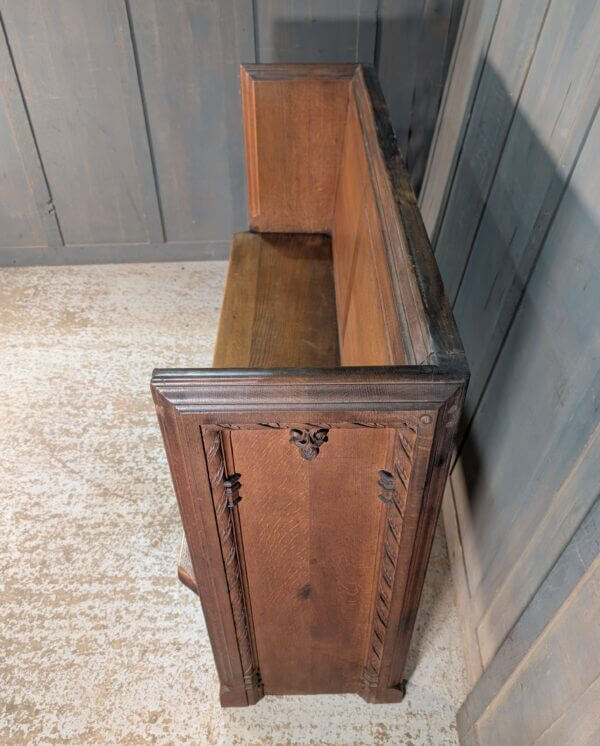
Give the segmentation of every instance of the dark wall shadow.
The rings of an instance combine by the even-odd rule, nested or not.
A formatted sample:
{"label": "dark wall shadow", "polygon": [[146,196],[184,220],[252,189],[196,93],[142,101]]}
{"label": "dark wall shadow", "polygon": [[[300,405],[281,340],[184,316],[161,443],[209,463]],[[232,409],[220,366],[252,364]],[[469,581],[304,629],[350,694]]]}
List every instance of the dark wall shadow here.
{"label": "dark wall shadow", "polygon": [[[436,249],[441,272],[455,296],[454,311],[472,373],[458,441],[468,500],[458,511],[470,594],[477,594],[479,614],[489,606],[556,499],[569,500],[568,512],[586,513],[597,489],[568,489],[563,497],[555,497],[577,471],[579,460],[592,441],[600,416],[600,381],[596,337],[600,319],[600,218],[580,198],[586,190],[572,180],[574,169],[587,173],[587,184],[593,188],[591,157],[600,145],[598,128],[592,129],[599,105],[593,93],[583,100],[567,102],[568,91],[555,91],[555,117],[546,122],[530,121],[491,65],[486,64],[475,84],[475,107],[465,112],[466,138],[458,144],[458,167],[451,181],[452,195],[446,207]],[[539,130],[565,129],[565,121],[580,130],[563,135],[563,162],[560,167],[540,139]],[[524,571],[541,582],[561,553],[557,540],[543,554],[537,553]],[[413,670],[428,633],[426,614],[415,630],[410,661]],[[578,120],[568,118],[569,105],[587,113]],[[525,607],[525,599],[515,602],[513,625]],[[498,643],[509,633],[498,621]],[[565,151],[572,153],[566,164]]]}
{"label": "dark wall shadow", "polygon": [[[571,160],[559,167],[533,127],[549,130],[545,122],[530,122],[506,89],[501,76],[487,63],[478,84],[475,109],[465,113],[466,133],[436,249],[442,277],[447,273],[456,288],[457,266],[459,275],[454,311],[472,373],[458,444],[468,496],[470,542],[475,551],[465,557],[471,593],[477,592],[484,607],[491,601],[542,520],[554,496],[568,478],[597,426],[600,383],[593,338],[599,322],[600,274],[600,230],[597,217],[583,203],[571,177],[599,107],[597,100],[569,102],[589,111],[579,129],[563,137],[573,139]],[[556,128],[565,127],[561,115],[565,109],[562,91],[556,91]],[[475,226],[466,243],[461,241],[467,223]],[[482,167],[494,176],[490,188],[482,175]],[[549,553],[538,565],[555,561]]]}
{"label": "dark wall shadow", "polygon": [[277,62],[326,63],[359,62],[375,65],[385,94],[400,150],[404,155],[414,188],[418,193],[424,174],[450,58],[457,32],[462,0],[454,0],[451,12],[425,15],[400,8],[380,13],[377,19],[366,17],[357,22],[356,16],[338,17],[287,18],[283,14],[264,20],[258,15],[255,32],[256,56],[258,62]]}

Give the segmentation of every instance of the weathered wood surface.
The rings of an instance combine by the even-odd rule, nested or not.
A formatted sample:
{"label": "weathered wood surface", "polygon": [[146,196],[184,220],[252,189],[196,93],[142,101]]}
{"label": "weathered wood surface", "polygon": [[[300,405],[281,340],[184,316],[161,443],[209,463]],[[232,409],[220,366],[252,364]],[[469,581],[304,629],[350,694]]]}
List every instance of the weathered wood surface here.
{"label": "weathered wood surface", "polygon": [[[574,167],[600,95],[600,70],[594,50],[600,30],[600,7],[595,3],[577,8],[572,4],[558,3],[550,9],[518,105],[518,113],[514,118],[503,149],[489,197],[483,211],[454,308],[457,320],[465,337],[474,381],[468,395],[468,406],[473,412],[495,362],[498,350],[519,302],[525,284],[531,272]],[[528,179],[521,178],[524,173],[533,175]],[[506,246],[510,247],[507,261]]]}
{"label": "weathered wood surface", "polygon": [[[548,623],[568,600],[572,592],[596,561],[600,548],[600,502],[598,498],[565,547],[562,553],[532,598],[526,609],[492,661],[459,712],[459,723],[464,733],[475,726],[488,706],[493,702],[498,691],[510,677],[516,667],[527,658],[530,650],[544,633]],[[554,698],[556,690],[564,691],[565,684],[559,675],[555,680],[543,677],[537,685]],[[566,692],[568,699],[575,700],[582,695],[583,687],[574,697],[571,691]],[[547,710],[545,716],[550,720],[557,715]],[[569,716],[566,720],[573,726],[573,719]]]}
{"label": "weathered wood surface", "polygon": [[[563,623],[559,606],[568,595],[580,614],[594,599],[583,600],[583,585],[576,588],[578,557],[569,547],[598,496],[600,449],[597,331],[600,324],[600,214],[598,203],[597,154],[600,148],[600,8],[592,1],[527,3],[501,0],[495,19],[490,4],[470,3],[462,26],[420,201],[450,295],[473,373],[445,517],[464,625],[472,680],[484,671],[465,707],[461,735],[466,743],[493,743],[499,733],[510,733],[513,743],[548,743],[569,731],[573,743],[594,742],[589,717],[567,691],[576,679],[580,701],[591,701],[592,679],[600,673],[595,657],[585,663],[574,654],[561,658],[559,648],[575,645],[576,627]],[[556,673],[535,681],[530,674],[542,659],[544,667]],[[536,640],[549,639],[555,628],[562,631],[542,656]],[[515,723],[526,724],[518,738],[512,729]],[[524,619],[536,635],[524,635]],[[517,690],[523,706],[514,705]]]}
{"label": "weathered wood surface", "polygon": [[506,136],[536,45],[537,38],[549,0],[507,0],[501,5],[466,131],[439,235],[435,243],[436,256],[450,300],[454,303],[479,221],[479,217],[486,202]]}
{"label": "weathered wood surface", "polygon": [[255,0],[256,50],[256,63],[336,63],[359,62],[372,64],[375,58],[378,0],[368,0],[358,3],[335,0]]}
{"label": "weathered wood surface", "polygon": [[27,246],[41,248],[47,243],[55,243],[59,234],[54,213],[50,211],[51,197],[40,163],[39,154],[29,126],[28,117],[14,72],[13,62],[3,33],[0,37],[0,78],[3,82],[2,95],[3,105],[0,109],[0,141],[2,145],[2,168],[0,174],[0,222],[2,229],[0,236],[0,245],[6,248]]}
{"label": "weathered wood surface", "polygon": [[[240,156],[241,127],[235,128],[234,121],[239,123],[240,113],[226,109],[232,93],[230,79],[237,77],[233,66],[237,50],[225,51],[225,10],[220,3],[178,1],[166,3],[156,0],[130,0],[132,26],[138,54],[140,77],[152,140],[157,182],[167,242],[174,243],[226,239],[242,222],[243,214],[239,206],[245,196],[239,185],[231,189],[228,150],[237,141]],[[240,19],[234,16],[227,19],[232,26],[230,44],[233,40]],[[247,32],[240,43],[246,42],[245,54],[251,49]]]}
{"label": "weathered wood surface", "polygon": [[[600,667],[600,647],[597,643],[600,633],[600,559],[597,555],[594,562],[542,634],[535,642],[524,659],[516,667],[508,683],[482,715],[477,726],[481,743],[492,746],[508,743],[517,745],[535,743],[537,739],[547,737],[546,730],[556,724],[566,710],[576,709],[578,701],[597,680]],[[590,730],[583,742],[593,743],[598,733],[598,721],[589,720],[591,713],[585,713]],[[500,721],[503,728],[497,728]],[[527,691],[527,698],[522,694]]]}
{"label": "weathered wood surface", "polygon": [[[0,59],[4,107],[0,116],[0,153],[2,157],[0,225],[0,264],[178,260],[227,257],[232,232],[247,229],[245,176],[238,69],[241,62],[365,62],[377,65],[392,105],[392,118],[418,183],[428,149],[462,0],[404,0],[399,4],[383,2],[232,0],[33,0],[0,0],[2,23]],[[416,49],[421,64],[411,68],[398,57],[399,50]]]}

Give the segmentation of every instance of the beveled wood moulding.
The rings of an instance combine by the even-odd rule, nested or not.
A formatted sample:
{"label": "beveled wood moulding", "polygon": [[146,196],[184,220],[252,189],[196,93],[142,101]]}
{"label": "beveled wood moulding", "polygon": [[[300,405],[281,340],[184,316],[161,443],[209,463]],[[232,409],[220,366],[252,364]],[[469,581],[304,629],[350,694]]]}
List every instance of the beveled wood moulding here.
{"label": "beveled wood moulding", "polygon": [[223,706],[252,705],[265,694],[356,692],[369,702],[398,702],[403,698],[405,664],[468,378],[464,353],[373,70],[359,65],[245,65],[241,72],[251,232],[235,235],[212,369],[155,370],[151,385],[185,532],[179,563],[179,579],[200,596],[220,680],[220,696]]}

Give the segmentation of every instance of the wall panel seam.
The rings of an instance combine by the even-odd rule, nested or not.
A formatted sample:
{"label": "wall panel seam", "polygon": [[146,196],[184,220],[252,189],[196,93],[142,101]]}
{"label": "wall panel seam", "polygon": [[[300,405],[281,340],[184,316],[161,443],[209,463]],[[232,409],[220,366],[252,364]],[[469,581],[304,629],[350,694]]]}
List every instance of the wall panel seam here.
{"label": "wall panel seam", "polygon": [[453,310],[458,298],[477,238],[484,214],[485,214],[487,203],[495,183],[498,171],[507,142],[510,135],[515,118],[518,111],[521,99],[538,46],[547,17],[552,0],[548,0],[533,46],[526,70],[517,95],[510,120],[499,151],[498,157],[495,164],[492,177],[483,202],[483,207],[479,215],[476,226],[467,255],[455,293],[454,297],[451,301]]}
{"label": "wall panel seam", "polygon": [[489,385],[492,379],[498,362],[501,356],[525,296],[527,288],[536,268],[543,251],[548,236],[554,224],[556,216],[570,185],[571,179],[596,118],[600,107],[600,99],[596,105],[593,113],[587,126],[568,174],[564,182],[563,188],[554,208],[552,216],[541,239],[540,244],[523,285],[522,290],[504,334],[501,340],[477,402],[469,418],[462,435],[460,435],[457,441],[455,462],[461,454],[466,441],[469,435],[480,407],[484,399]]}
{"label": "wall panel seam", "polygon": [[[29,109],[8,35],[2,12],[0,10],[0,24],[20,97],[32,140],[36,157],[48,197],[48,210],[46,214],[40,209],[40,205],[36,202],[40,216],[41,225],[46,234],[47,243],[49,248],[65,245],[65,241],[47,173],[38,143]],[[48,214],[52,215],[56,228],[58,241],[54,241],[53,231],[49,233],[47,219]]]}
{"label": "wall panel seam", "polygon": [[488,53],[494,36],[498,19],[502,5],[502,0],[498,5],[492,28],[485,52],[485,57],[480,69],[468,112],[464,112],[464,119],[468,120],[461,137],[452,166],[452,172],[449,176],[448,181],[439,211],[439,216],[436,222],[436,227],[434,234],[431,238],[434,254],[437,253],[437,240],[441,231],[442,226],[445,220],[450,195],[453,189],[457,170],[461,158],[465,140],[468,133],[472,114],[478,95],[483,75],[487,62]]}
{"label": "wall panel seam", "polygon": [[130,4],[130,0],[124,0],[125,9],[128,25],[128,30],[132,49],[135,72],[140,98],[144,123],[149,156],[153,180],[153,186],[156,202],[156,206],[160,231],[160,236],[153,237],[155,240],[161,238],[163,242],[167,242],[167,237],[157,166],[151,134],[151,130],[144,86],[140,63],[138,47]]}

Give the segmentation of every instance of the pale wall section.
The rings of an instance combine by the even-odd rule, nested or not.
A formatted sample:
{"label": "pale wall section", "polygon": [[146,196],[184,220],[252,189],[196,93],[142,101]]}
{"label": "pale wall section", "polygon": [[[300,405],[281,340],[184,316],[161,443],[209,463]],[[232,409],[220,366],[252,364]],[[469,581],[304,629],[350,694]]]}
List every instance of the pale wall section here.
{"label": "pale wall section", "polygon": [[0,264],[45,264],[226,258],[232,233],[247,228],[245,175],[238,70],[240,62],[361,62],[377,65],[390,106],[393,121],[416,188],[421,183],[463,0],[276,0],[0,0],[0,73],[2,81],[0,115]]}
{"label": "pale wall section", "polygon": [[591,0],[501,0],[486,2],[470,0],[463,14],[421,196],[421,206],[462,337],[472,373],[459,450],[444,508],[473,689],[459,715],[459,727],[465,744],[591,743],[600,740],[597,710],[584,706],[597,696],[600,659],[593,641],[600,637],[598,580],[600,461],[600,345],[600,223],[598,154],[600,150],[600,4]]}

